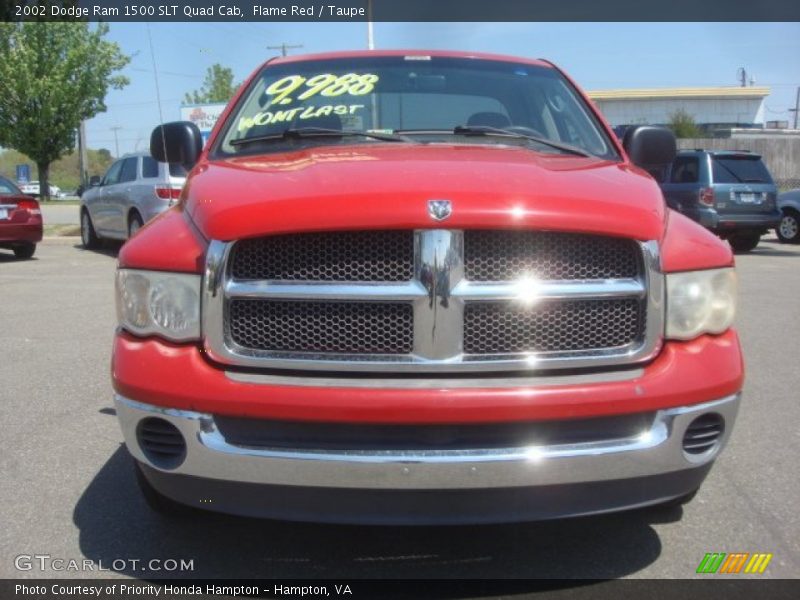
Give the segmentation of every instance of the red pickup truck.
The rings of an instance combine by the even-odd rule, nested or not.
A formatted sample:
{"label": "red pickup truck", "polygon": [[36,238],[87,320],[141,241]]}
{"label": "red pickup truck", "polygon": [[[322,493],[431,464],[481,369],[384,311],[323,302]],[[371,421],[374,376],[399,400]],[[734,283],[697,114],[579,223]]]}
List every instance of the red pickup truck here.
{"label": "red pickup truck", "polygon": [[276,58],[258,68],[233,98],[205,146],[191,122],[167,123],[153,131],[151,152],[158,161],[182,163],[191,170],[178,205],[144,227],[120,252],[116,283],[119,326],[114,343],[112,373],[118,418],[145,498],[157,510],[174,513],[190,506],[236,514],[296,520],[374,523],[446,523],[519,521],[598,513],[691,499],[731,434],[743,380],[742,354],[733,324],[737,285],[730,248],[702,227],[666,208],[661,191],[647,171],[669,163],[675,155],[675,137],[660,127],[632,127],[620,143],[591,102],[563,72],[547,61],[455,52],[379,51]]}

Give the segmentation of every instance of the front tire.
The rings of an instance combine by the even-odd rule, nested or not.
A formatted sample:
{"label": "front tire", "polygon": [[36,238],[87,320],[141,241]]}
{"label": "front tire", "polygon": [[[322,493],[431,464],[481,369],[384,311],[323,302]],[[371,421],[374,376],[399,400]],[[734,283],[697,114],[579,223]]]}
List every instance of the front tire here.
{"label": "front tire", "polygon": [[25,244],[25,245],[13,247],[14,256],[19,259],[28,259],[32,258],[35,252],[36,248],[36,244]]}
{"label": "front tire", "polygon": [[82,244],[85,249],[97,249],[100,245],[100,240],[96,233],[89,215],[88,211],[84,210],[81,213],[81,236]]}
{"label": "front tire", "polygon": [[781,243],[787,243],[796,244],[800,243],[800,213],[791,209],[782,209],[783,216],[776,230],[777,235]]}
{"label": "front tire", "polygon": [[760,233],[739,233],[737,234],[733,234],[728,240],[735,253],[744,253],[749,252],[756,248],[760,241]]}

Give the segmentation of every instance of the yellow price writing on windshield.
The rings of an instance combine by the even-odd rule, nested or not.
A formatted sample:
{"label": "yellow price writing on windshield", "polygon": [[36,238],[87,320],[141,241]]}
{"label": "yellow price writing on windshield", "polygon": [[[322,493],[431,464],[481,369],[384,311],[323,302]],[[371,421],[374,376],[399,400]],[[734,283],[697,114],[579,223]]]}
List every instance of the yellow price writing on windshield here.
{"label": "yellow price writing on windshield", "polygon": [[349,73],[339,76],[332,74],[321,74],[308,78],[298,75],[287,76],[274,82],[266,89],[265,93],[272,97],[269,105],[284,105],[291,104],[295,99],[292,95],[295,91],[300,91],[296,99],[302,101],[319,94],[328,97],[340,96],[346,93],[357,96],[371,93],[379,79],[377,75],[368,73],[362,74]]}

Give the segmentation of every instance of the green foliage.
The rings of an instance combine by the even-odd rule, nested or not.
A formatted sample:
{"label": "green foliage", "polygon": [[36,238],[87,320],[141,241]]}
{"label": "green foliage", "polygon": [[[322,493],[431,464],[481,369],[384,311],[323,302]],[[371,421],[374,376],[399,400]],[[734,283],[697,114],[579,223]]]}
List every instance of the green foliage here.
{"label": "green foliage", "polygon": [[208,68],[206,74],[203,84],[201,88],[185,95],[185,102],[197,104],[203,103],[228,102],[238,88],[238,85],[234,85],[234,77],[232,69],[224,67],[219,64],[215,64]]}
{"label": "green foliage", "polygon": [[[62,191],[69,191],[77,188],[80,182],[79,163],[78,152],[73,152],[62,157],[51,164],[49,171],[50,182],[62,189]],[[14,181],[16,176],[16,164],[31,164],[31,180],[39,180],[38,170],[34,162],[27,156],[15,150],[0,151],[0,174]],[[87,149],[87,170],[90,175],[103,175],[113,161],[110,151],[104,148],[97,150]]]}
{"label": "green foliage", "polygon": [[677,138],[694,138],[703,137],[702,132],[697,125],[692,115],[683,109],[679,109],[669,115],[670,119],[668,125]]}
{"label": "green foliage", "polygon": [[104,39],[108,31],[107,24],[92,25],[81,22],[26,22],[22,23],[0,23],[0,130],[0,146],[15,149],[29,156],[38,167],[38,177],[44,193],[48,192],[49,164],[75,149],[76,131],[80,122],[106,110],[104,100],[109,87],[119,89],[130,83],[127,78],[117,74],[131,59],[122,53],[118,45]]}

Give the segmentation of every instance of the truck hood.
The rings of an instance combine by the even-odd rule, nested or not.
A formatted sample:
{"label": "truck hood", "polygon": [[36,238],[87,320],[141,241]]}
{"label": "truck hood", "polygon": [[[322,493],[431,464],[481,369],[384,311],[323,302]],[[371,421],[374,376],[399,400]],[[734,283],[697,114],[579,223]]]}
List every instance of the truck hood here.
{"label": "truck hood", "polygon": [[[319,147],[292,152],[203,161],[196,168],[184,191],[184,202],[189,215],[206,238],[225,241],[268,234],[298,231],[396,228],[506,229],[513,228],[542,229],[604,234],[647,240],[661,238],[666,211],[660,188],[646,173],[628,164],[578,156],[545,154],[513,146],[366,143]],[[428,201],[439,199],[450,200],[453,214],[441,222],[429,216]]]}

